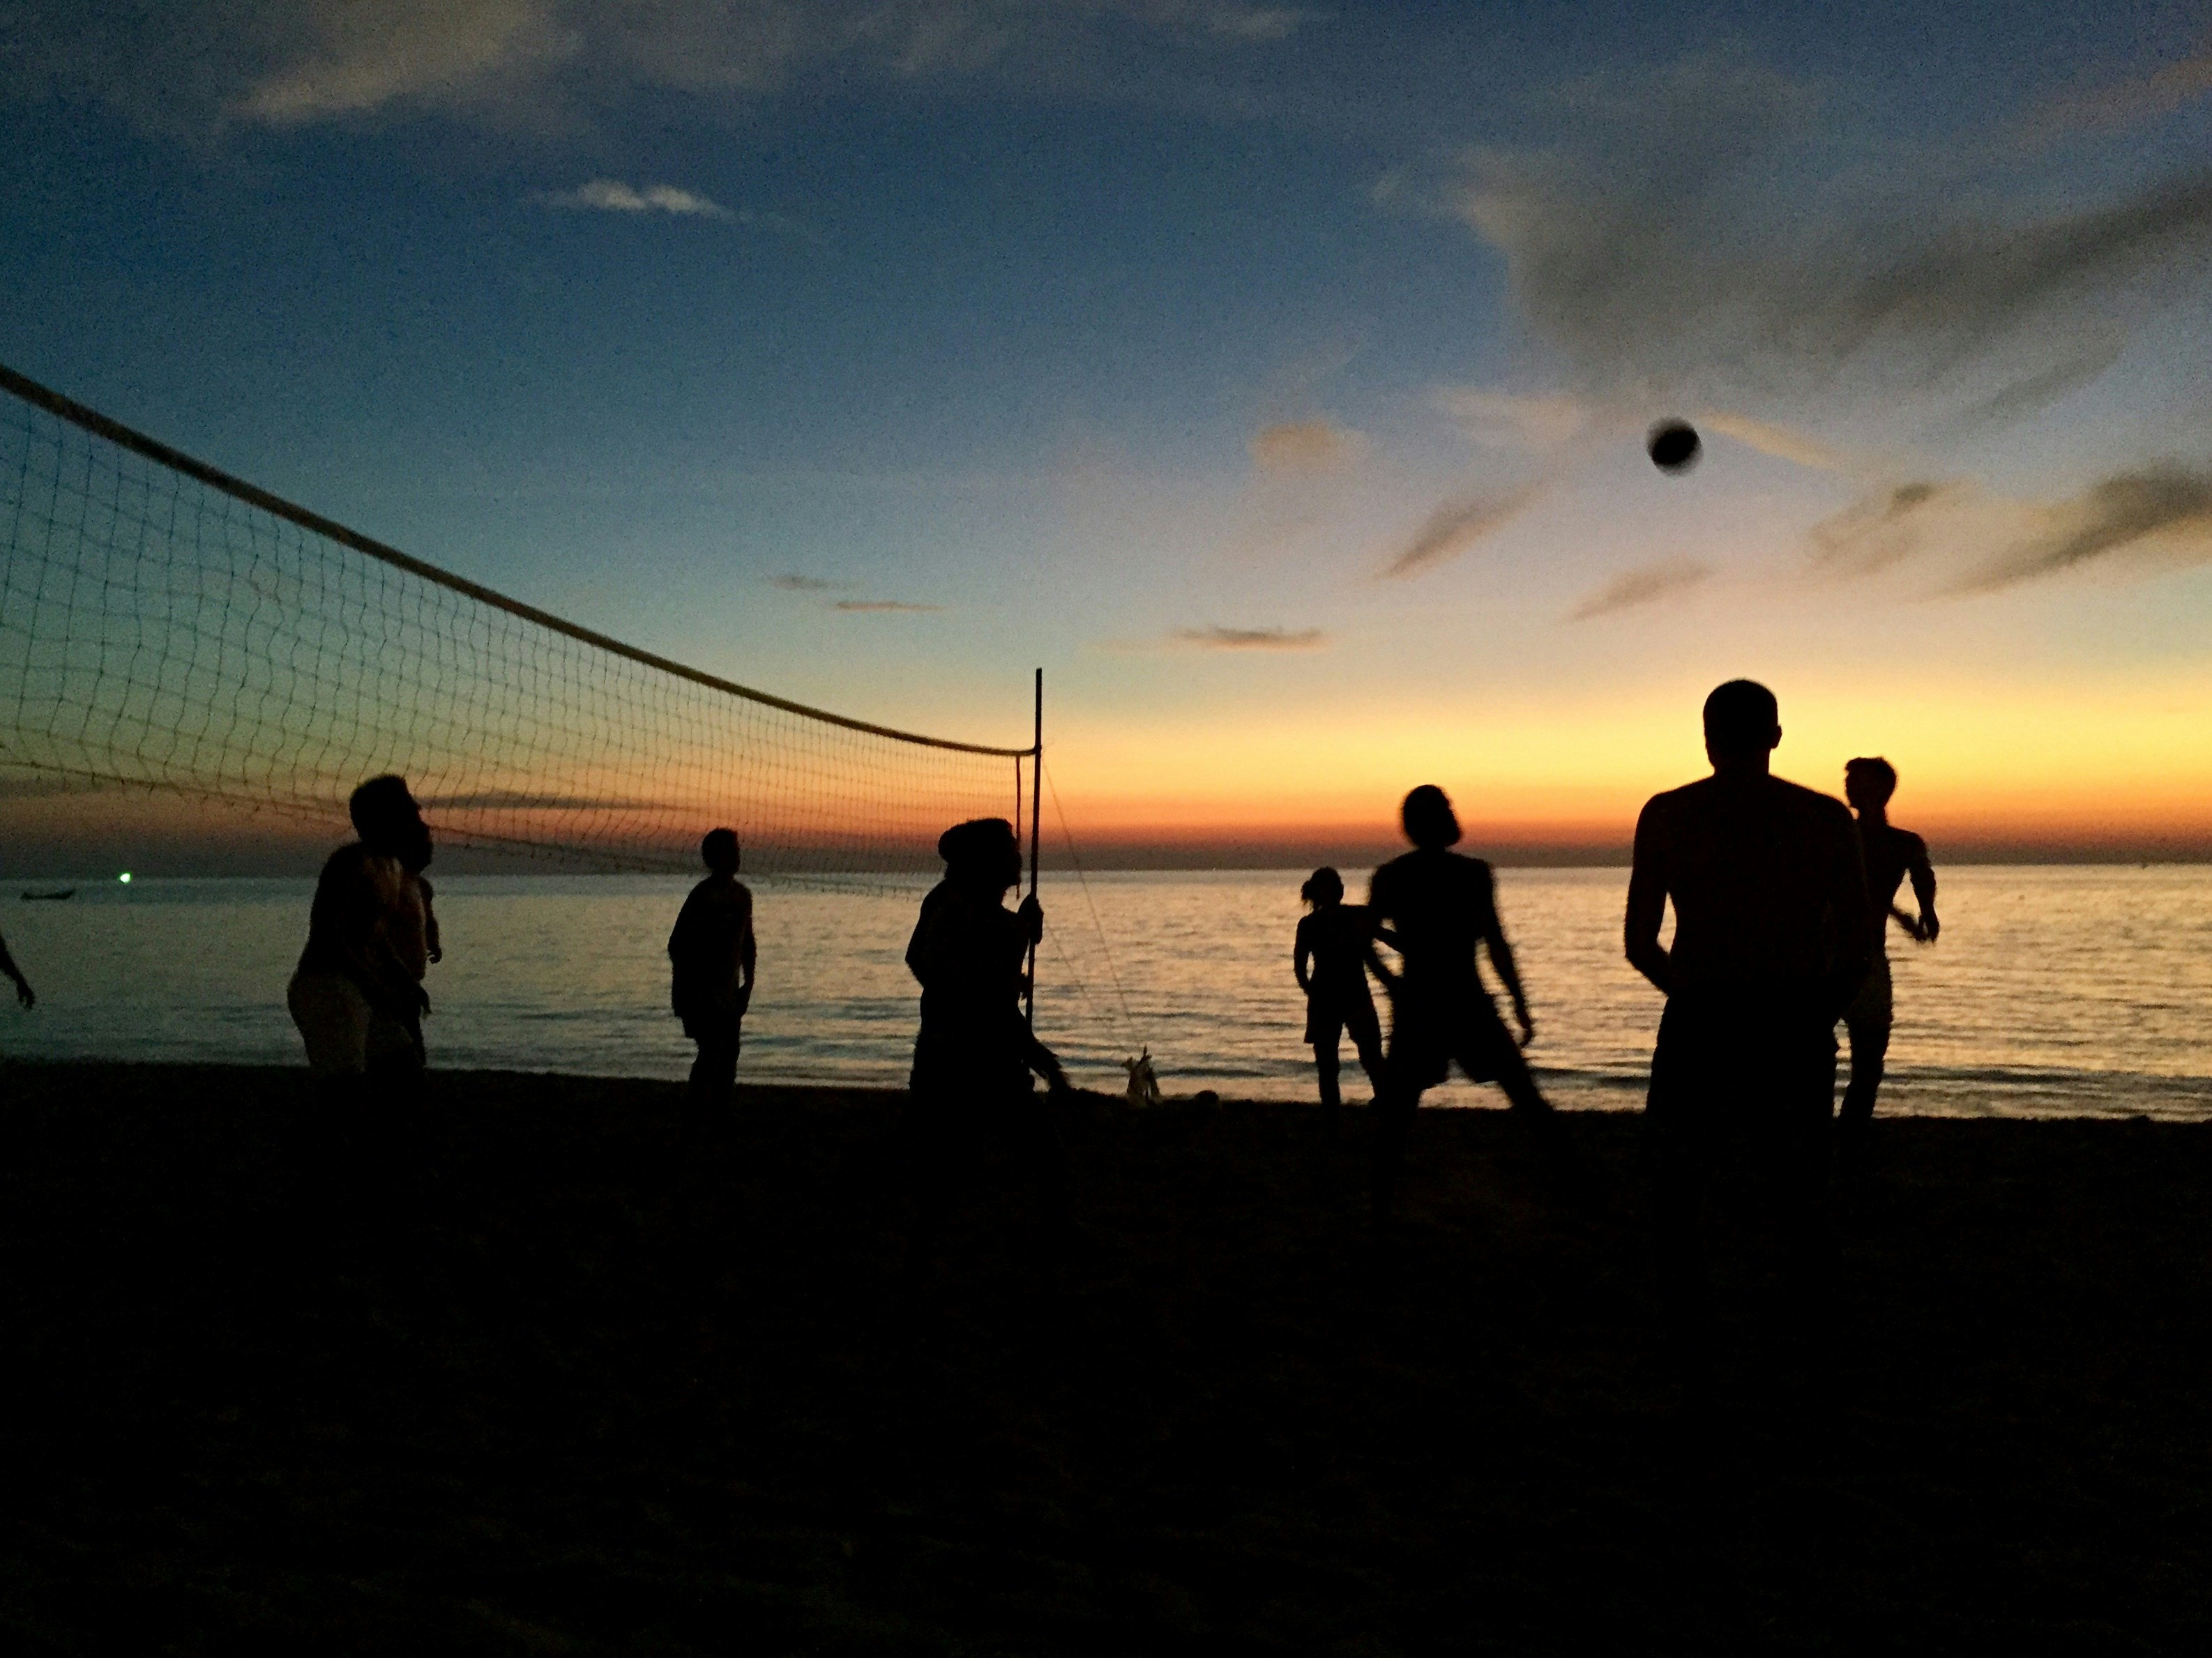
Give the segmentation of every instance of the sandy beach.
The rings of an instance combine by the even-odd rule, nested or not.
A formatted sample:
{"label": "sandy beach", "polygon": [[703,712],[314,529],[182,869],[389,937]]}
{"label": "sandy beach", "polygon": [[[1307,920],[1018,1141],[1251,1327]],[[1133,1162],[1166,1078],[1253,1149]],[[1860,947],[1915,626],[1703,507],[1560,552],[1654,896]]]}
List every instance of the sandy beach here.
{"label": "sandy beach", "polygon": [[434,1075],[427,1121],[363,1193],[332,1179],[298,1071],[18,1065],[0,1072],[11,1380],[3,1625],[15,1652],[947,1653],[2203,1650],[2212,1637],[2212,1392],[2197,1348],[2212,1309],[2212,1126],[1903,1120],[1879,1123],[1872,1171],[1843,1189],[1844,1281],[1827,1389],[1767,1357],[1753,1233],[1720,1284],[1729,1339],[1709,1409],[1692,1409],[1671,1376],[1656,1324],[1635,1117],[1577,1115],[1571,1132],[1598,1173],[1589,1189],[1561,1190],[1500,1113],[1430,1112],[1419,1127],[1402,1224],[1380,1242],[1364,1227],[1358,1114],[1335,1146],[1310,1108],[1085,1102],[1066,1125],[1078,1234],[1055,1242],[1009,1169],[985,1169],[927,1259],[910,1251],[892,1093],[752,1088],[720,1144],[675,1157],[676,1087],[497,1072]]}

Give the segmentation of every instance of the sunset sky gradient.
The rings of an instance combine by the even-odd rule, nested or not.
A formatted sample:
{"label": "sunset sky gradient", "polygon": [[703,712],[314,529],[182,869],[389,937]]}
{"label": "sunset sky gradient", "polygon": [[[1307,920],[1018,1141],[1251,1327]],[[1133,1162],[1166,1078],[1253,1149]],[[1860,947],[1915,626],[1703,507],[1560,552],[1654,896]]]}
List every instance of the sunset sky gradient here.
{"label": "sunset sky gradient", "polygon": [[[0,360],[195,454],[474,580],[710,671],[864,719],[996,744],[1026,741],[1030,669],[1047,670],[1048,765],[1079,841],[1102,861],[1236,861],[1379,852],[1407,786],[1442,782],[1484,844],[1524,859],[1618,856],[1644,796],[1702,772],[1697,705],[1718,679],[1756,676],[1781,695],[1784,774],[1836,792],[1851,755],[1886,754],[1903,774],[1896,812],[1950,857],[2212,855],[2212,14],[2178,4],[1808,6],[1279,6],[1184,0],[574,6],[556,0],[191,4],[109,18],[45,0],[0,0]],[[1643,458],[1644,429],[1665,414],[1699,423],[1704,464],[1669,479]]]}

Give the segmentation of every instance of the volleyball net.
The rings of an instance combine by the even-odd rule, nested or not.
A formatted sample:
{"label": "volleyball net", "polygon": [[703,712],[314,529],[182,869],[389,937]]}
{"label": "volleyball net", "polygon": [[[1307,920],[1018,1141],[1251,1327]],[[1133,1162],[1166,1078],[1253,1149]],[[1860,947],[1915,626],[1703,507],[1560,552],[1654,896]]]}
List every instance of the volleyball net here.
{"label": "volleyball net", "polygon": [[748,872],[828,884],[900,885],[938,872],[934,841],[946,825],[968,817],[1021,816],[1024,773],[1036,751],[955,742],[850,720],[740,686],[621,643],[424,563],[208,466],[0,367],[0,797],[43,799],[131,788],[223,803],[342,832],[348,794],[365,777],[394,772],[408,779],[441,841],[604,870],[693,870],[704,829],[727,824],[741,835]]}

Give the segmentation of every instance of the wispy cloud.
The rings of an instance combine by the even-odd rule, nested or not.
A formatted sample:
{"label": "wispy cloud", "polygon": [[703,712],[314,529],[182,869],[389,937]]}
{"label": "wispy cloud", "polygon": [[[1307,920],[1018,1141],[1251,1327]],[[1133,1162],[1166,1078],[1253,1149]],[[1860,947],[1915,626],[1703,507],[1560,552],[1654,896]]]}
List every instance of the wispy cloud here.
{"label": "wispy cloud", "polygon": [[507,790],[491,790],[423,796],[420,804],[433,810],[501,811],[613,810],[672,810],[667,804],[629,798]]}
{"label": "wispy cloud", "polygon": [[1328,636],[1320,629],[1291,629],[1282,628],[1240,628],[1213,626],[1177,629],[1170,636],[1178,644],[1201,649],[1220,651],[1298,652],[1325,648]]}
{"label": "wispy cloud", "polygon": [[1765,398],[1854,395],[1881,413],[1900,390],[1929,397],[1986,394],[1974,382],[2024,383],[2077,357],[2070,322],[2106,312],[2133,287],[2172,291],[2212,250],[2212,169],[2199,167],[2057,210],[1969,208],[1985,195],[1927,187],[1871,203],[1818,161],[1818,96],[1755,66],[1711,58],[1682,63],[1649,83],[1596,82],[1581,92],[1575,137],[1555,149],[1481,149],[1467,156],[1455,210],[1505,258],[1513,301],[1527,321],[1562,354],[1579,392],[1605,400],[1688,398],[1708,405],[1755,406]]}
{"label": "wispy cloud", "polygon": [[593,179],[571,191],[543,192],[536,199],[545,205],[559,208],[598,210],[625,214],[661,214],[729,220],[738,217],[732,210],[699,193],[667,184],[652,185],[640,188],[616,179]]}
{"label": "wispy cloud", "polygon": [[1722,411],[1705,414],[1697,422],[1708,431],[1725,436],[1759,452],[1814,470],[1826,471],[1849,471],[1854,461],[1839,449],[1793,427]]}
{"label": "wispy cloud", "polygon": [[2111,473],[2071,497],[2047,502],[2021,501],[1990,491],[1968,479],[1914,481],[1875,491],[1814,527],[1811,537],[1818,563],[1840,574],[1866,575],[1911,562],[1934,564],[1945,592],[1990,592],[2079,568],[2118,559],[2191,563],[2212,562],[2212,471],[2168,461]]}
{"label": "wispy cloud", "polygon": [[373,6],[346,0],[321,0],[305,9],[314,45],[257,80],[236,102],[235,112],[252,121],[283,127],[366,112],[398,101],[447,106],[481,100],[505,83],[542,76],[578,53],[581,42],[575,31],[563,26],[552,0],[381,0]]}
{"label": "wispy cloud", "polygon": [[1258,52],[1285,39],[1322,15],[1309,9],[1232,3],[1228,0],[1085,0],[1080,4],[1002,3],[995,0],[663,0],[618,7],[574,0],[245,0],[214,14],[261,63],[228,103],[233,116],[280,128],[373,113],[435,110],[502,118],[515,110],[587,109],[625,91],[657,88],[702,97],[742,98],[775,90],[811,70],[857,70],[901,81],[946,80],[998,71],[1019,80],[1087,66],[1076,78],[1088,85],[1142,77],[1122,37],[1134,36],[1188,52]]}
{"label": "wispy cloud", "polygon": [[840,611],[859,613],[894,613],[921,614],[941,612],[944,607],[937,604],[890,600],[836,600],[831,607]]}
{"label": "wispy cloud", "polygon": [[1584,621],[1653,604],[1680,594],[1707,581],[1712,573],[1707,566],[1692,561],[1677,561],[1624,572],[1583,599],[1569,612],[1570,620]]}
{"label": "wispy cloud", "polygon": [[1433,511],[1382,572],[1384,578],[1403,577],[1427,570],[1461,555],[1524,511],[1543,490],[1542,483],[1531,483],[1500,492],[1479,495],[1446,501]]}
{"label": "wispy cloud", "polygon": [[1583,399],[1564,393],[1524,394],[1474,386],[1443,386],[1432,392],[1432,402],[1472,440],[1486,447],[1553,450],[1583,434],[1592,424],[1596,413]]}
{"label": "wispy cloud", "polygon": [[1367,440],[1363,434],[1339,426],[1323,417],[1270,425],[1257,432],[1249,446],[1255,465],[1263,471],[1286,474],[1318,474],[1342,471],[1356,464],[1366,453]]}
{"label": "wispy cloud", "polygon": [[789,592],[818,593],[836,591],[846,584],[827,579],[796,573],[784,573],[769,577],[769,585],[780,590]]}
{"label": "wispy cloud", "polygon": [[2161,67],[2148,76],[2130,78],[2051,100],[2039,110],[2030,125],[2039,131],[2115,128],[2163,115],[2212,93],[2212,43],[2206,43],[2187,58]]}

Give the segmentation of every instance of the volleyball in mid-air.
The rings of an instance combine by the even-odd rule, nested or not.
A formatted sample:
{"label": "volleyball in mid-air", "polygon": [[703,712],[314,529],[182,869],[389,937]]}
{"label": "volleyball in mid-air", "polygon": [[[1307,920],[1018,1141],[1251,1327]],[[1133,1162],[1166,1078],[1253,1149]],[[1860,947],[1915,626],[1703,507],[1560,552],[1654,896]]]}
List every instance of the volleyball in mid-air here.
{"label": "volleyball in mid-air", "polygon": [[1700,458],[1703,446],[1696,430],[1686,422],[1670,417],[1655,423],[1647,433],[1647,451],[1654,465],[1665,473],[1679,476],[1694,468]]}

